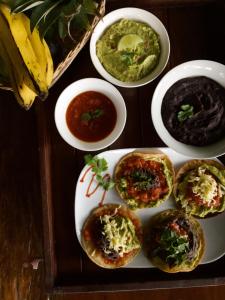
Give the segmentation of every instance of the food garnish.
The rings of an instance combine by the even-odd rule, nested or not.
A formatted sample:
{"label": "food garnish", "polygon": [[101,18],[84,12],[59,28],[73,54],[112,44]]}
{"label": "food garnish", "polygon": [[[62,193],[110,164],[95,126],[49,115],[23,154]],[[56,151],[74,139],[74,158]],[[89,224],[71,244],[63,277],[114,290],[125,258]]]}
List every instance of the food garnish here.
{"label": "food garnish", "polygon": [[116,124],[117,118],[117,111],[113,102],[113,101],[104,94],[96,91],[86,91],[75,96],[69,104],[66,111],[66,122],[69,129],[74,136],[79,139],[86,142],[96,142],[102,140],[108,136],[114,129]]}
{"label": "food garnish", "polygon": [[185,121],[187,119],[192,117],[194,113],[193,114],[194,107],[188,104],[184,104],[186,105],[181,105],[180,110],[178,113],[178,120],[181,122]]}
{"label": "food garnish", "polygon": [[178,141],[188,145],[201,146],[206,146],[212,144],[225,138],[225,88],[216,81],[210,78],[203,76],[196,76],[192,77],[183,78],[174,83],[166,92],[163,98],[161,108],[162,121],[163,121],[165,127],[172,137]]}
{"label": "food garnish", "polygon": [[126,265],[140,252],[142,237],[142,228],[140,220],[134,213],[124,206],[116,204],[106,204],[102,206],[94,209],[87,218],[83,226],[81,236],[82,246],[91,260],[98,265],[105,268],[118,268]]}
{"label": "food garnish", "polygon": [[172,273],[181,272],[189,272],[196,268],[200,261],[203,255],[205,245],[203,231],[199,223],[191,216],[187,214],[182,210],[168,209],[157,214],[149,220],[149,224],[146,228],[145,244],[147,255],[153,265],[166,272]]}
{"label": "food garnish", "polygon": [[104,114],[104,110],[100,109],[94,109],[96,110],[86,112],[81,115],[81,119],[85,121],[88,121],[93,120],[100,117],[100,116]]}
{"label": "food garnish", "polygon": [[172,191],[174,172],[172,164],[167,156],[163,153],[137,152],[134,151],[122,157],[115,167],[114,176],[116,184],[115,186],[119,195],[129,206],[132,209],[151,207],[157,206],[167,199]]}
{"label": "food garnish", "polygon": [[108,167],[108,165],[107,161],[103,158],[99,158],[96,156],[93,157],[91,154],[88,154],[84,156],[85,162],[87,165],[91,166],[91,168],[92,172],[96,174],[96,179],[98,183],[104,190],[108,190],[114,187],[115,183],[114,182],[111,178],[107,177],[106,179],[102,174],[103,172],[107,171]]}
{"label": "food garnish", "polygon": [[221,212],[225,210],[225,170],[223,165],[215,161],[211,160],[193,160],[184,164],[178,171],[175,184],[174,191],[175,198],[178,205],[188,213],[200,217],[206,217],[213,214]]}

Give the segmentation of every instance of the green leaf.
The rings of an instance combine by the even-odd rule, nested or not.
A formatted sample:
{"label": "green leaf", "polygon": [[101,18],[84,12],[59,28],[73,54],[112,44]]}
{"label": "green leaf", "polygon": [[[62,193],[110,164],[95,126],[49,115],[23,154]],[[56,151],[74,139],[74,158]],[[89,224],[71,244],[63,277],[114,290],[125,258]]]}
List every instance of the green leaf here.
{"label": "green leaf", "polygon": [[1,0],[0,3],[2,3],[8,5],[10,7],[12,7],[13,6],[15,1],[11,0]]}
{"label": "green leaf", "polygon": [[189,118],[191,118],[194,114],[194,107],[188,104],[184,105],[181,105],[180,110],[177,115],[177,117],[180,123],[181,122],[182,122]]}
{"label": "green leaf", "polygon": [[166,259],[167,263],[174,265],[179,265],[183,260],[189,248],[189,243],[188,239],[183,237],[179,235],[174,231],[168,228],[165,228],[161,234],[160,243],[160,247],[162,248],[158,251],[161,251],[161,249],[165,249],[163,250],[166,251]]}
{"label": "green leaf", "polygon": [[85,163],[89,165],[91,165],[93,163],[94,159],[92,155],[90,154],[88,154],[84,156]]}
{"label": "green leaf", "polygon": [[84,0],[83,2],[83,6],[86,13],[88,14],[95,15],[97,11],[96,6],[96,2],[95,2],[92,0]]}
{"label": "green leaf", "polygon": [[81,116],[81,119],[85,121],[90,121],[95,119],[98,118],[104,114],[104,111],[101,109],[95,109],[95,110],[83,113]]}
{"label": "green leaf", "polygon": [[102,185],[105,190],[108,190],[113,188],[115,184],[115,182],[111,179],[107,180],[106,178],[103,185]]}
{"label": "green leaf", "polygon": [[101,109],[98,109],[94,110],[91,114],[93,119],[94,119],[98,118],[104,114],[104,111]]}
{"label": "green leaf", "polygon": [[111,178],[107,177],[105,179],[103,175],[102,177],[102,172],[107,171],[108,167],[107,161],[103,158],[93,157],[92,155],[88,154],[89,155],[85,155],[84,158],[86,164],[91,166],[92,168],[92,173],[93,171],[96,175],[96,179],[99,185],[103,187],[103,189],[108,190],[114,187],[115,183],[114,182]]}
{"label": "green leaf", "polygon": [[106,171],[108,169],[108,165],[105,159],[104,158],[102,159],[98,159],[97,164],[98,167],[100,172]]}
{"label": "green leaf", "polygon": [[60,18],[59,17],[58,24],[58,29],[59,35],[62,40],[66,38],[65,37],[67,36],[67,27],[64,21]]}
{"label": "green leaf", "polygon": [[[43,4],[38,6],[32,11],[31,18],[31,30],[33,30],[35,26],[36,26],[43,20],[44,23],[47,16],[50,12],[55,10],[57,6],[59,6],[63,1],[64,0],[59,0],[55,1],[51,0],[45,0]],[[58,11],[55,11],[55,17],[57,17],[57,15]],[[44,31],[43,29],[42,31]]]}
{"label": "green leaf", "polygon": [[57,8],[50,12],[46,17],[46,18],[41,20],[39,24],[39,32],[41,37],[43,38],[46,34],[47,32],[52,26],[60,17],[60,7],[57,7]]}
{"label": "green leaf", "polygon": [[88,112],[86,112],[81,115],[81,120],[86,121],[90,121],[91,119],[91,114]]}
{"label": "green leaf", "polygon": [[138,190],[143,191],[149,190],[151,188],[155,185],[156,180],[156,176],[152,174],[152,173],[147,170],[143,169],[135,169],[130,175],[133,181],[134,181],[134,185]]}
{"label": "green leaf", "polygon": [[79,8],[80,4],[78,0],[70,0],[68,4],[67,4],[63,7],[62,14],[66,16],[70,16],[76,14],[77,12],[78,6]]}
{"label": "green leaf", "polygon": [[28,0],[26,1],[22,0],[18,0],[14,2],[11,6],[13,12],[16,13],[23,12],[25,11],[33,8],[44,3],[44,0],[40,1],[41,0]]}
{"label": "green leaf", "polygon": [[89,20],[84,8],[82,7],[81,6],[79,13],[77,13],[71,21],[71,28],[75,28],[76,29],[78,28],[80,30],[85,30],[89,28],[90,24],[89,25]]}
{"label": "green leaf", "polygon": [[134,53],[132,52],[123,51],[122,55],[121,56],[122,61],[128,66],[134,63],[133,62]]}

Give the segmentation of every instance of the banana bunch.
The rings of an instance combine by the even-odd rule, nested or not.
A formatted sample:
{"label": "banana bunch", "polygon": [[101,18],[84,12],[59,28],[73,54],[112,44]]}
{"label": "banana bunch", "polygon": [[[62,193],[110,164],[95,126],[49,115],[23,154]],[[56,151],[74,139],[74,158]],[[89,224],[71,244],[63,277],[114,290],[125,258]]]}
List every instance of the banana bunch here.
{"label": "banana bunch", "polygon": [[0,58],[3,62],[12,88],[19,104],[26,109],[29,109],[37,96],[43,99],[47,98],[48,90],[53,78],[53,63],[50,51],[48,46],[44,39],[41,39],[37,27],[31,33],[30,26],[30,19],[25,14],[21,13],[12,14],[8,6],[4,4],[0,4]]}

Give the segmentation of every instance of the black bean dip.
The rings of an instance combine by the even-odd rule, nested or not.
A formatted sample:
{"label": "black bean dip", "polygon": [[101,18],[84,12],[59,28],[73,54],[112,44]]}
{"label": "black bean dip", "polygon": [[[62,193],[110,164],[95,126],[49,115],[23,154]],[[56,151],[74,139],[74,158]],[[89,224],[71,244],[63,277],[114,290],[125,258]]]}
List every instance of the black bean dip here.
{"label": "black bean dip", "polygon": [[208,145],[217,141],[222,137],[225,136],[225,89],[220,84],[209,78],[202,76],[195,77],[191,77],[182,79],[178,81],[170,87],[163,98],[161,112],[164,125],[172,136],[177,140],[186,144],[200,146]]}

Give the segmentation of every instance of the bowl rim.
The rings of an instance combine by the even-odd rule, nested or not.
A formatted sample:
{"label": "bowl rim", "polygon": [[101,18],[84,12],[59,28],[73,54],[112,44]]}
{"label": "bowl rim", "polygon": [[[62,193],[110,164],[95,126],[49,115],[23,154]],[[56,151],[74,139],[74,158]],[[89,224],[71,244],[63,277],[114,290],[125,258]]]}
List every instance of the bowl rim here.
{"label": "bowl rim", "polygon": [[[127,113],[125,102],[122,95],[116,87],[110,83],[102,79],[89,77],[90,78],[84,78],[73,82],[64,89],[63,89],[58,98],[56,102],[54,113],[54,118],[56,127],[58,132],[64,141],[68,144],[74,148],[85,151],[96,151],[101,150],[109,146],[117,140],[121,134],[124,128],[126,123]],[[117,113],[117,119],[116,124],[114,128],[108,136],[103,139],[99,141],[93,142],[89,142],[83,141],[75,137],[70,131],[67,125],[66,120],[66,111],[73,98],[86,91],[96,91],[101,93],[107,96],[113,103],[116,109]]]}
{"label": "bowl rim", "polygon": [[161,107],[163,99],[169,87],[171,87],[174,83],[183,78],[198,76],[204,76],[209,78],[217,82],[225,88],[225,65],[215,61],[209,60],[200,59],[198,60],[193,60],[187,61],[176,66],[166,73],[161,79],[156,87],[152,97],[151,106],[151,114],[153,125],[157,133],[163,142],[169,147],[175,151],[188,157],[205,159],[212,158],[225,154],[225,137],[214,143],[203,147],[199,146],[188,145],[180,142],[173,138],[164,125],[161,114]]}
{"label": "bowl rim", "polygon": [[[162,73],[166,66],[168,62],[170,55],[170,41],[168,33],[164,25],[161,20],[152,13],[146,10],[135,7],[124,7],[112,11],[105,15],[99,22],[95,28],[91,37],[90,42],[89,50],[91,59],[94,66],[98,73],[106,80],[114,84],[121,87],[132,88],[142,86],[147,84],[151,82],[155,79]],[[157,32],[160,37],[161,51],[158,65],[148,75],[141,79],[137,81],[131,82],[124,82],[115,78],[109,73],[105,69],[102,65],[98,58],[96,54],[96,42],[103,33],[107,28],[121,19],[126,17],[126,14],[131,14],[135,17],[127,17],[128,18],[146,23],[150,26]],[[151,22],[147,20],[154,20],[158,25],[161,29],[163,34],[160,35],[151,23]],[[108,24],[107,23],[110,18],[114,18]],[[119,16],[124,13],[124,17]],[[108,25],[104,26],[104,21]],[[145,16],[144,19],[139,16]],[[159,68],[160,64],[162,66]]]}

